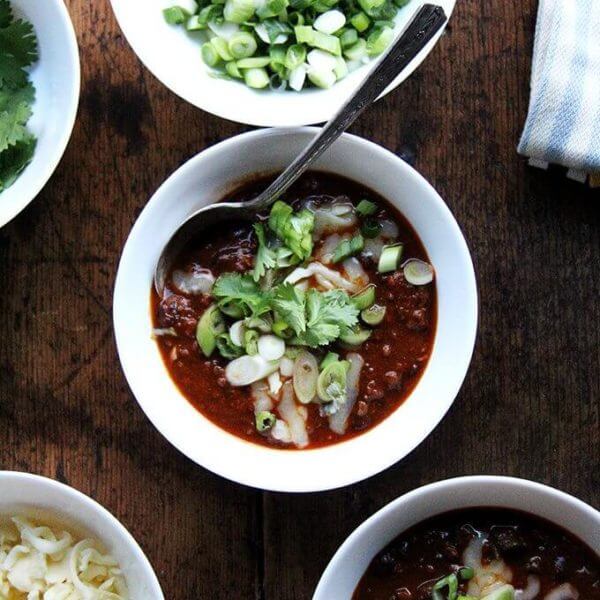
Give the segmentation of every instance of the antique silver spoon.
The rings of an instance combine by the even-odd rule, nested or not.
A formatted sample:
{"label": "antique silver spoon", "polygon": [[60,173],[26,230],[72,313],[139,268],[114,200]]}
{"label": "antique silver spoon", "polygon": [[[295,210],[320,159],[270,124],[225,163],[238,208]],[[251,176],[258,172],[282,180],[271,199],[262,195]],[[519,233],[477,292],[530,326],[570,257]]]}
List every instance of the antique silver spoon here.
{"label": "antique silver spoon", "polygon": [[396,78],[435,35],[446,22],[447,18],[442,7],[425,3],[417,12],[404,31],[384,54],[345,105],[329,120],[310,144],[283,172],[271,185],[254,199],[241,203],[218,203],[209,205],[192,214],[175,232],[163,250],[156,266],[154,280],[157,293],[162,294],[167,276],[175,259],[184,246],[206,229],[226,220],[251,220],[255,218],[256,213],[267,208],[285,192],[307,169],[358,117]]}

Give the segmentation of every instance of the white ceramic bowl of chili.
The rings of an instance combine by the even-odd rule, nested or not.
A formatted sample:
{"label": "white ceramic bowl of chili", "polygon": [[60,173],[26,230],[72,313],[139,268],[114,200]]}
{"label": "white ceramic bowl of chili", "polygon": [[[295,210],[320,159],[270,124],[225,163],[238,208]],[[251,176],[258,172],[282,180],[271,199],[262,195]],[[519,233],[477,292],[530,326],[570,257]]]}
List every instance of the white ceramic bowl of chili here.
{"label": "white ceramic bowl of chili", "polygon": [[[125,36],[136,54],[149,70],[169,89],[188,102],[215,115],[237,122],[262,126],[296,126],[323,122],[329,119],[351,95],[364,79],[369,71],[369,65],[361,67],[329,89],[304,89],[300,92],[277,92],[269,90],[254,90],[238,82],[215,77],[202,61],[200,50],[201,42],[196,36],[188,35],[182,27],[167,25],[162,13],[164,8],[178,4],[177,0],[111,0],[113,9]],[[441,30],[410,64],[406,70],[387,88],[385,94],[394,89],[420,65],[434,47],[442,33]],[[396,31],[401,32],[424,1],[413,0],[396,15]],[[437,0],[433,2],[443,7],[448,17],[452,14],[456,0]]]}
{"label": "white ceramic bowl of chili", "polygon": [[382,508],[363,523],[350,535],[337,551],[324,572],[312,600],[350,600],[360,580],[376,554],[403,532],[429,518],[450,511],[475,507],[496,507],[513,509],[544,518],[570,532],[600,555],[600,512],[571,495],[541,484],[518,478],[495,476],[467,476],[430,484],[409,492]]}
{"label": "white ceramic bowl of chili", "polygon": [[58,529],[63,528],[80,537],[90,537],[100,542],[107,552],[115,558],[123,572],[131,600],[165,600],[157,578],[149,561],[136,541],[120,522],[102,506],[87,496],[71,487],[48,478],[29,473],[9,471],[0,471],[0,521],[15,516],[30,518],[41,525],[49,525]]}
{"label": "white ceramic bowl of chili", "polygon": [[471,360],[477,328],[477,290],[472,262],[464,237],[446,204],[421,175],[394,154],[371,142],[345,133],[315,165],[315,169],[346,176],[372,189],[393,204],[411,222],[435,267],[438,298],[437,329],[431,358],[417,386],[410,395],[384,422],[347,441],[321,448],[285,451],[250,443],[222,429],[198,412],[176,387],[163,363],[157,344],[151,337],[152,323],[150,299],[154,268],[163,247],[184,219],[203,205],[219,200],[240,183],[260,174],[281,170],[293,160],[317,132],[315,128],[267,129],[246,133],[217,144],[191,159],[166,180],[148,203],[132,229],[122,255],[115,286],[113,312],[117,348],[124,373],[137,400],[156,428],[176,447],[195,462],[224,477],[253,487],[276,491],[305,492],[333,489],[362,480],[398,462],[426,438],[446,413],[458,393]]}

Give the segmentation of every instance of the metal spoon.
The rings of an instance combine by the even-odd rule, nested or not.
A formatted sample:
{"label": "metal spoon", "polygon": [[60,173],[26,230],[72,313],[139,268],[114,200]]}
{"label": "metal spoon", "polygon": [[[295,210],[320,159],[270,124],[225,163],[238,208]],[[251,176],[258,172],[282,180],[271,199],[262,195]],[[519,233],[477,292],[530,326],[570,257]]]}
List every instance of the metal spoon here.
{"label": "metal spoon", "polygon": [[257,212],[267,208],[301,176],[306,170],[357,118],[386,88],[427,44],[447,21],[443,8],[435,5],[425,4],[415,15],[407,27],[395,42],[385,53],[345,105],[333,116],[309,145],[283,172],[269,187],[254,199],[241,203],[218,203],[209,205],[197,211],[186,220],[173,235],[163,250],[156,267],[154,281],[157,292],[162,294],[167,276],[175,259],[183,247],[204,230],[226,220],[253,220]]}

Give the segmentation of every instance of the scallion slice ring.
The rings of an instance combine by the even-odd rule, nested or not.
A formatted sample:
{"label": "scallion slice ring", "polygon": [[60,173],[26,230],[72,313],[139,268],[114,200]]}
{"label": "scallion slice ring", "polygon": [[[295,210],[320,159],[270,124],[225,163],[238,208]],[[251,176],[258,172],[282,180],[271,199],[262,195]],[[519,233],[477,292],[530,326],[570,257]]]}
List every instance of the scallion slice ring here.
{"label": "scallion slice ring", "polygon": [[434,278],[434,268],[428,263],[419,259],[409,259],[402,266],[404,275],[406,279],[410,284],[418,286],[426,285],[432,282]]}

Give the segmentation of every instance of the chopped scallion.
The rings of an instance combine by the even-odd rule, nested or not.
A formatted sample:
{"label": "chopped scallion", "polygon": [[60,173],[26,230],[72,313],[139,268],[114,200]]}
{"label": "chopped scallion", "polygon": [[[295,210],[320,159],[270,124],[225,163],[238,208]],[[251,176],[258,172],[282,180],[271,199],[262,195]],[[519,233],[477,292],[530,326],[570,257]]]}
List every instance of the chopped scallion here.
{"label": "chopped scallion", "polygon": [[198,322],[196,329],[196,339],[199,346],[205,356],[210,357],[216,348],[217,342],[217,336],[225,332],[225,322],[217,305],[213,304],[205,310]]}
{"label": "chopped scallion", "polygon": [[261,89],[266,87],[270,84],[270,79],[267,72],[264,68],[250,68],[245,70],[243,74],[245,82],[249,87],[257,89]]}
{"label": "chopped scallion", "polygon": [[375,219],[371,218],[366,218],[361,225],[361,233],[365,238],[372,239],[378,236],[381,231],[382,227],[379,221]]}
{"label": "chopped scallion", "polygon": [[338,245],[334,251],[332,260],[334,264],[342,261],[349,257],[354,255],[362,251],[364,247],[364,238],[359,234],[348,240],[349,239],[344,240]]}
{"label": "chopped scallion", "polygon": [[362,310],[366,309],[370,307],[375,303],[376,299],[376,287],[374,284],[370,284],[351,298],[353,304],[358,310]]}
{"label": "chopped scallion", "polygon": [[374,203],[366,199],[362,199],[359,203],[356,208],[356,212],[361,216],[371,216],[377,212],[377,205]]}
{"label": "chopped scallion", "polygon": [[398,244],[388,245],[383,247],[379,260],[378,267],[378,273],[384,273],[392,272],[397,270],[403,252],[403,243],[396,243]]}
{"label": "chopped scallion", "polygon": [[275,425],[276,419],[275,415],[269,411],[261,411],[255,415],[255,422],[257,431],[263,433],[271,429]]}
{"label": "chopped scallion", "polygon": [[167,23],[171,25],[178,25],[183,24],[187,22],[191,15],[187,11],[181,7],[177,6],[173,6],[163,10],[163,15]]}
{"label": "chopped scallion", "polygon": [[373,305],[361,311],[361,318],[367,325],[374,326],[380,325],[385,316],[386,308],[377,304],[373,304]]}
{"label": "chopped scallion", "polygon": [[257,47],[257,43],[253,35],[247,32],[241,31],[231,37],[228,43],[228,49],[234,59],[241,59],[251,57],[256,51]]}

